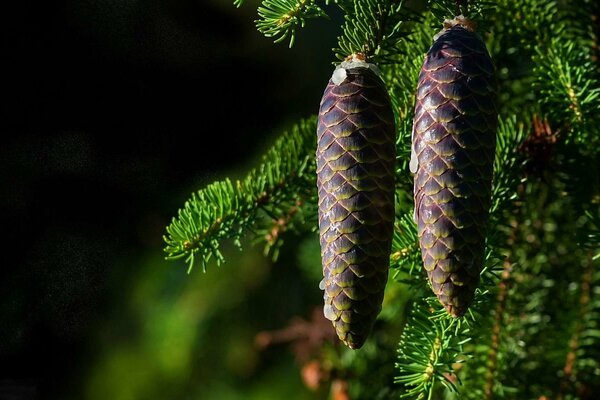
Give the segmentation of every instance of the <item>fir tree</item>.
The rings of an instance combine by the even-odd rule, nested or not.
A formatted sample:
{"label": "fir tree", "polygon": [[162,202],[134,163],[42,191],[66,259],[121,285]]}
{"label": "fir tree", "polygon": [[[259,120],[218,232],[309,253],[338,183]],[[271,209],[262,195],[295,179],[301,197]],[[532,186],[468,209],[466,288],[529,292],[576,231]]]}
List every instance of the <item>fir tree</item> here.
{"label": "fir tree", "polygon": [[[359,51],[379,66],[394,107],[397,133],[396,210],[389,279],[382,311],[370,339],[359,352],[325,344],[319,355],[320,368],[327,368],[333,387],[347,381],[350,398],[469,399],[593,399],[600,390],[600,95],[597,13],[592,0],[564,0],[432,1],[428,3],[375,0],[339,1],[295,0],[263,0],[258,10],[257,29],[277,42],[288,41],[290,46],[310,19],[341,11],[344,16],[338,47],[332,53],[340,60]],[[425,54],[444,21],[462,15],[476,22],[496,67],[499,115],[490,213],[484,265],[472,305],[463,317],[455,318],[447,314],[430,289],[422,263],[413,212],[413,177],[409,170],[412,125],[418,76]],[[315,170],[316,117],[309,117],[287,130],[265,155],[261,163],[243,179],[217,181],[193,194],[167,228],[167,258],[186,260],[190,270],[197,264],[205,271],[212,258],[224,262],[220,247],[223,240],[231,240],[241,249],[241,238],[248,236],[265,245],[265,253],[276,258],[284,239],[299,235],[317,243],[317,198]]]}

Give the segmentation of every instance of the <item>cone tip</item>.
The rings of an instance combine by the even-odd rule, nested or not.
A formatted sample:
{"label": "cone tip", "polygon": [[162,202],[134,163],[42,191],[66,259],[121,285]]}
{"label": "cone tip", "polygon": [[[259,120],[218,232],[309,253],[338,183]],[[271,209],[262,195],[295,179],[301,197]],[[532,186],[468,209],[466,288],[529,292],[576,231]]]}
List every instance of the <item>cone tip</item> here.
{"label": "cone tip", "polygon": [[344,344],[348,346],[349,348],[353,350],[357,350],[361,348],[364,344],[365,341],[363,340],[359,341],[351,340],[343,340]]}
{"label": "cone tip", "polygon": [[452,317],[457,318],[462,317],[465,313],[467,309],[462,307],[458,307],[451,305],[447,304],[443,304],[446,310]]}
{"label": "cone tip", "polygon": [[353,350],[360,349],[364,344],[368,336],[363,335],[355,334],[351,332],[338,330],[336,326],[336,332],[340,340],[348,347]]}

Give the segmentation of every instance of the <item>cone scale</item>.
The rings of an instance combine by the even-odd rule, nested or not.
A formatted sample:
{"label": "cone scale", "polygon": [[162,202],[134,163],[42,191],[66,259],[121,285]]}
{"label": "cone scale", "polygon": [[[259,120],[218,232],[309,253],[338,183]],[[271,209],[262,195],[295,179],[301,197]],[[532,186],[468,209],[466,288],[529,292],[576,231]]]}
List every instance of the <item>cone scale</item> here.
{"label": "cone scale", "polygon": [[352,349],[360,348],[366,339],[381,308],[385,286],[387,282],[394,216],[395,127],[390,98],[375,66],[366,62],[359,56],[354,56],[339,66],[335,71],[325,90],[320,106],[317,133],[317,176],[321,254],[324,278],[320,286],[324,291],[324,316],[331,320],[339,338]]}
{"label": "cone scale", "polygon": [[497,129],[496,90],[493,64],[483,41],[474,31],[468,20],[458,17],[445,23],[445,30],[438,34],[426,56],[419,78],[412,138],[411,172],[415,173],[414,182],[415,218],[417,225],[423,264],[434,292],[449,314],[456,317],[463,315],[473,299],[484,261],[486,230],[491,199],[491,188]]}

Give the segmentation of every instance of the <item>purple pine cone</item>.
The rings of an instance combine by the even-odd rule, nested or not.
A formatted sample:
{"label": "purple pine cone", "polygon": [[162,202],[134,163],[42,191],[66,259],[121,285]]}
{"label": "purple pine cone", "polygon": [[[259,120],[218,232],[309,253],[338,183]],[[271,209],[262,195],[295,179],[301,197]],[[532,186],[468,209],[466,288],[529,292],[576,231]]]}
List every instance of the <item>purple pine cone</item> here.
{"label": "purple pine cone", "polygon": [[364,343],[381,308],[388,273],[394,215],[395,128],[391,102],[383,82],[377,73],[374,65],[356,61],[343,63],[334,73],[325,90],[320,107],[318,123],[317,175],[321,253],[324,277],[320,287],[324,290],[324,314],[333,324],[340,339],[352,349],[360,348]]}
{"label": "purple pine cone", "polygon": [[434,293],[449,313],[456,317],[463,315],[472,301],[484,261],[486,230],[491,199],[491,189],[497,130],[496,85],[492,61],[483,41],[464,20],[451,21],[454,25],[439,35],[428,52],[419,77],[413,132],[413,157],[410,168],[415,172],[414,183],[415,217],[417,224],[423,263]]}

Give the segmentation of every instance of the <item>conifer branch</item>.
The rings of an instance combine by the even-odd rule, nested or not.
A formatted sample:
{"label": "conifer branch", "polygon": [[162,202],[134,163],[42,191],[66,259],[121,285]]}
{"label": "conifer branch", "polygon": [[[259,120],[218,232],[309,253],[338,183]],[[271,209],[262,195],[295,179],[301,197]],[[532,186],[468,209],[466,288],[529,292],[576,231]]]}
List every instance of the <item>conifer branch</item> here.
{"label": "conifer branch", "polygon": [[556,400],[562,400],[565,394],[573,393],[573,385],[577,379],[576,361],[581,339],[581,335],[584,325],[585,317],[589,310],[591,287],[593,276],[593,262],[591,252],[588,252],[588,258],[583,269],[581,278],[578,305],[579,314],[574,327],[573,332],[569,340],[568,345],[569,350],[565,359],[565,364],[562,370],[563,374],[560,384],[559,394]]}
{"label": "conifer branch", "polygon": [[391,268],[394,269],[394,277],[397,281],[410,284],[413,291],[419,286],[424,287],[426,283],[425,276],[421,267],[421,257],[416,226],[411,212],[396,216],[396,221],[392,244],[392,252],[390,258]]}
{"label": "conifer branch", "polygon": [[564,376],[561,382],[560,393],[568,394],[574,391],[578,394],[597,390],[600,379],[600,270],[598,266],[600,258],[600,213],[596,207],[595,214],[589,211],[585,212],[586,222],[583,231],[584,240],[582,244],[585,249],[586,257],[581,278],[576,325],[569,341],[569,349],[563,369]]}
{"label": "conifer branch", "polygon": [[293,46],[298,28],[303,28],[307,20],[327,16],[323,9],[317,5],[315,0],[263,0],[262,5],[258,8],[258,12],[260,19],[256,21],[257,29],[267,37],[271,38],[275,38],[274,42],[279,43],[289,38],[289,48]]}
{"label": "conifer branch", "polygon": [[266,256],[271,255],[273,259],[278,259],[278,253],[282,243],[282,235],[287,231],[294,228],[293,222],[304,204],[302,200],[297,200],[294,205],[293,205],[278,218],[274,219],[270,226],[267,226],[267,230],[263,236],[256,237],[260,242],[264,237],[265,242],[264,255]]}
{"label": "conifer branch", "polygon": [[490,16],[494,13],[497,6],[497,2],[491,1],[456,0],[455,0],[428,0],[432,13],[441,21],[454,18],[455,16],[462,15],[477,23],[482,22],[485,16]]}
{"label": "conifer branch", "polygon": [[491,222],[492,226],[498,226],[503,218],[502,211],[508,209],[509,204],[515,201],[518,197],[517,190],[518,185],[524,182],[523,174],[522,173],[526,161],[522,156],[518,154],[518,150],[522,145],[526,138],[524,125],[517,123],[516,115],[500,121],[498,129],[497,138],[496,157],[494,163],[494,176],[492,190]]}
{"label": "conifer branch", "polygon": [[590,292],[590,296],[586,314],[582,316],[582,328],[579,335],[578,345],[576,353],[577,357],[575,367],[577,374],[577,379],[576,383],[578,391],[585,392],[586,386],[588,391],[597,391],[600,380],[600,271],[597,260],[592,258],[589,268],[591,272]]}
{"label": "conifer branch", "polygon": [[[197,260],[202,265],[203,271],[211,258],[215,257],[219,265],[224,259],[220,251],[220,242],[225,239],[231,239],[237,247],[241,248],[240,240],[249,229],[260,224],[261,218],[267,217],[268,220],[288,219],[291,207],[314,203],[311,198],[314,194],[314,144],[315,118],[302,122],[280,138],[264,157],[261,165],[249,173],[245,179],[233,182],[228,179],[213,183],[193,194],[167,228],[167,235],[165,235],[167,259],[176,259],[185,258],[190,270]],[[307,199],[298,205],[298,199]],[[274,244],[267,241],[268,248]],[[299,211],[296,207],[294,214]]]}
{"label": "conifer branch", "polygon": [[[383,68],[386,82],[388,82],[390,89],[390,95],[398,110],[400,119],[407,119],[411,125],[408,130],[409,135],[412,128],[412,118],[414,110],[416,86],[421,67],[426,53],[432,42],[432,38],[439,29],[440,25],[440,21],[435,19],[433,15],[429,13],[420,18],[418,23],[412,24],[410,34],[398,42],[397,46],[398,50],[393,61],[388,65]],[[410,135],[408,140],[410,143]]]}
{"label": "conifer branch", "polygon": [[595,149],[599,143],[598,138],[600,118],[597,111],[600,107],[600,82],[595,77],[597,71],[590,58],[589,50],[579,46],[573,41],[566,41],[559,36],[550,41],[548,48],[537,48],[534,61],[538,66],[535,70],[536,80],[533,85],[539,90],[539,98],[544,111],[553,126],[566,126],[571,133],[571,137],[567,138],[567,142],[586,143]]}
{"label": "conifer branch", "polygon": [[345,13],[345,22],[342,28],[342,35],[338,38],[339,46],[334,51],[338,59],[342,60],[353,53],[362,53],[372,62],[380,64],[390,63],[399,50],[397,46],[399,38],[406,35],[408,31],[402,29],[406,22],[416,20],[416,14],[407,9],[403,8],[403,0],[386,1],[382,0],[358,0],[354,1],[335,1]]}
{"label": "conifer branch", "polygon": [[503,109],[508,114],[514,114],[521,118],[526,119],[534,113],[539,113],[537,102],[531,89],[534,78],[532,74],[535,65],[532,60],[537,48],[546,44],[553,35],[552,28],[557,20],[558,6],[556,0],[499,0],[494,19],[494,25],[492,29],[492,34],[488,36],[488,47],[491,51],[496,64],[499,89],[499,99]]}
{"label": "conifer branch", "polygon": [[401,374],[395,378],[395,382],[404,384],[409,389],[400,396],[418,399],[432,399],[434,391],[438,382],[452,391],[456,391],[457,378],[454,372],[454,365],[464,362],[463,345],[470,341],[468,325],[459,320],[440,313],[432,313],[433,309],[439,308],[438,302],[435,297],[430,297],[424,302],[420,302],[414,305],[401,339],[399,346],[399,360],[396,365]]}

